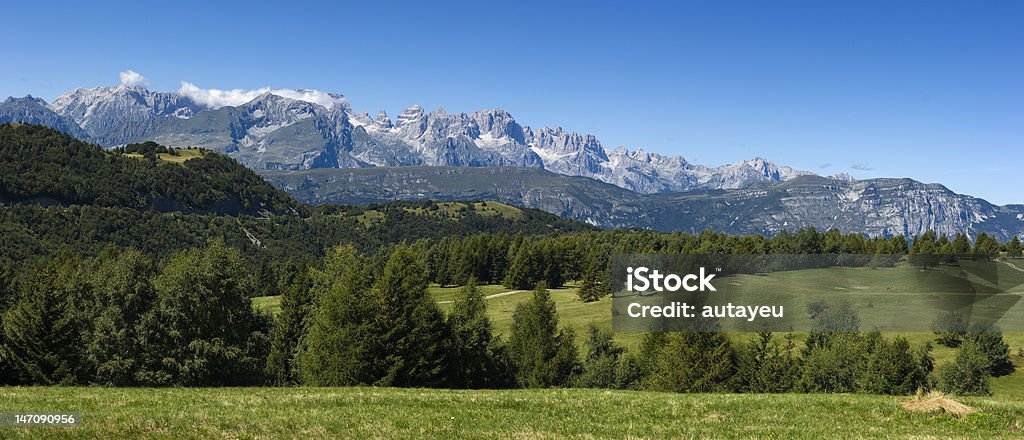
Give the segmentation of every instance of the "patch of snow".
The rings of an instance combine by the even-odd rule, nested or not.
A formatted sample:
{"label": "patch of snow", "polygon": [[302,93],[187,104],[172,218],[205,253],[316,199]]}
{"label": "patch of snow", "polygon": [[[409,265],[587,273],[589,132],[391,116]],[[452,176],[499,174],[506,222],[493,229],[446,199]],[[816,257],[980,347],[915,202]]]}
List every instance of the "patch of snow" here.
{"label": "patch of snow", "polygon": [[495,138],[490,132],[481,134],[477,139],[474,139],[474,143],[481,149],[493,149],[506,144],[513,142],[512,140],[506,137],[501,137]]}

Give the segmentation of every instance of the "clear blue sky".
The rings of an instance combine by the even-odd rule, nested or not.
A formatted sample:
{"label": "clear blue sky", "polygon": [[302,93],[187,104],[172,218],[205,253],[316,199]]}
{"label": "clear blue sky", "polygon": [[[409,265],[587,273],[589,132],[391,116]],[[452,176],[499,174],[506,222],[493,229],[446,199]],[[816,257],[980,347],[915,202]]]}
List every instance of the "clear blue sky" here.
{"label": "clear blue sky", "polygon": [[557,125],[597,135],[607,147],[624,146],[683,156],[692,162],[714,165],[760,156],[823,175],[847,171],[856,177],[907,176],[1001,203],[1024,203],[1021,178],[1024,135],[1024,2],[895,1],[787,1],[660,3],[608,2],[361,2],[343,5],[290,2],[267,6],[244,2],[168,2],[167,7],[144,4],[16,2],[5,5],[0,37],[4,43],[0,96],[33,94],[49,100],[76,86],[116,85],[118,72],[129,68],[145,75],[152,90],[176,90],[183,79],[205,88],[307,87],[344,93],[357,110],[386,109],[392,116],[411,103],[456,112],[501,107],[529,126]]}

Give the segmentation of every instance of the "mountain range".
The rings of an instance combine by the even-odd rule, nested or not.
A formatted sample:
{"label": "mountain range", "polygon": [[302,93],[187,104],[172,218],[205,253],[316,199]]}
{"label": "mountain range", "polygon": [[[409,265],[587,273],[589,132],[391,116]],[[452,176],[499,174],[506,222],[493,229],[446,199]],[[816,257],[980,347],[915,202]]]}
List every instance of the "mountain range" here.
{"label": "mountain range", "polygon": [[537,208],[604,227],[640,227],[667,230],[698,230],[708,227],[732,233],[770,233],[807,226],[832,227],[874,235],[915,235],[931,228],[944,234],[989,232],[1004,240],[1024,232],[1024,206],[996,206],[971,196],[956,194],[940,185],[904,179],[855,180],[846,175],[823,177],[758,158],[716,167],[690,163],[680,156],[667,156],[638,149],[605,148],[595,136],[552,127],[533,128],[519,123],[507,111],[496,109],[459,114],[410,106],[393,120],[385,113],[355,112],[343,95],[312,90],[268,90],[232,106],[194,98],[184,86],[178,93],[124,86],[75,89],[48,103],[36,97],[10,98],[0,103],[0,120],[41,124],[106,147],[151,140],[167,146],[200,147],[227,154],[307,203],[359,203],[400,199],[489,199]]}
{"label": "mountain range", "polygon": [[[691,163],[678,156],[665,156],[640,150],[606,149],[595,136],[549,127],[535,129],[518,123],[508,112],[498,109],[449,114],[441,108],[428,113],[416,104],[407,108],[393,120],[382,110],[373,118],[366,112],[356,113],[342,95],[300,89],[286,95],[267,91],[238,106],[209,107],[179,93],[150,91],[142,87],[121,87],[77,88],[48,103],[35,97],[11,98],[0,105],[0,121],[41,123],[107,147],[149,140],[176,147],[195,146],[226,153],[253,169],[359,168],[413,166],[516,166],[542,168],[563,175],[589,177],[641,193],[675,192],[697,189],[731,189],[745,187],[755,182],[787,180],[807,173],[757,158],[715,168]],[[328,99],[306,100],[293,98],[314,94]]]}

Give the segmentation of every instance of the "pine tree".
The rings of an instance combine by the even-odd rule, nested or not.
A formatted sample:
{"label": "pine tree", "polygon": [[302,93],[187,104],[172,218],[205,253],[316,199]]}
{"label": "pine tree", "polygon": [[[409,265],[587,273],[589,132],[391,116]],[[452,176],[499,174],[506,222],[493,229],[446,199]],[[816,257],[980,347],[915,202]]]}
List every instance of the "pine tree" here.
{"label": "pine tree", "polygon": [[908,394],[921,387],[925,386],[928,372],[921,364],[905,338],[898,337],[892,342],[882,341],[868,357],[867,363],[859,382],[859,391],[875,394]]}
{"label": "pine tree", "polygon": [[660,352],[653,374],[647,379],[646,388],[660,391],[683,392],[725,392],[734,390],[732,380],[736,370],[735,354],[727,337],[716,331],[671,333],[667,337],[667,343]]}
{"label": "pine tree", "polygon": [[864,338],[858,334],[840,333],[831,335],[829,344],[815,346],[805,353],[802,359],[801,375],[798,386],[800,390],[807,392],[842,393],[852,392],[857,389],[859,376],[863,370],[868,355]]}
{"label": "pine tree", "polygon": [[980,232],[975,240],[973,252],[976,257],[985,258],[990,258],[998,255],[1001,246],[994,237],[984,232]]}
{"label": "pine tree", "polygon": [[369,353],[373,353],[371,371],[374,386],[418,386],[429,387],[445,385],[446,370],[449,364],[451,334],[443,315],[427,291],[428,284],[424,268],[407,245],[399,245],[393,251],[382,272],[367,295],[368,303],[375,305],[375,310],[365,318],[370,320],[369,326],[380,335],[380,347],[367,347]]}
{"label": "pine tree", "polygon": [[266,373],[271,381],[276,385],[294,384],[300,382],[300,372],[297,365],[297,357],[301,347],[300,343],[302,338],[307,332],[310,322],[309,318],[315,304],[308,276],[304,273],[300,273],[293,280],[291,284],[284,292],[281,299],[281,310],[274,319],[274,323],[269,337],[271,346],[267,361]]}
{"label": "pine tree", "polygon": [[[313,308],[308,312],[309,330],[304,342],[298,349],[300,353],[297,358],[302,379],[305,384],[316,386],[340,386],[372,383],[376,378],[372,369],[373,357],[383,350],[383,341],[374,324],[374,317],[378,310],[365,293],[370,288],[371,282],[368,272],[352,246],[336,248],[327,258],[323,270],[310,273],[313,280],[312,294]],[[290,313],[300,315],[302,310],[296,306]]]}
{"label": "pine tree", "polygon": [[576,386],[586,388],[616,388],[620,382],[618,377],[620,358],[624,350],[613,342],[611,332],[601,330],[593,323],[588,328],[588,335],[585,345],[588,350],[582,365],[582,371],[576,381]]}
{"label": "pine tree", "polygon": [[971,244],[969,239],[967,235],[963,233],[957,233],[954,239],[951,243],[951,247],[954,254],[960,256],[965,256],[971,253]]}
{"label": "pine tree", "polygon": [[581,285],[578,291],[578,295],[581,300],[585,302],[590,302],[597,301],[610,293],[609,288],[602,271],[597,267],[598,263],[589,264],[587,269],[584,273]]}
{"label": "pine tree", "polygon": [[538,284],[530,301],[518,304],[514,312],[509,347],[509,355],[516,369],[516,381],[522,387],[535,388],[567,385],[577,366],[576,350],[571,330],[565,329],[559,331],[557,312],[544,283]]}
{"label": "pine tree", "polygon": [[502,385],[504,381],[499,377],[502,371],[496,358],[490,320],[486,312],[486,305],[483,295],[477,287],[475,279],[471,277],[455,299],[452,311],[447,318],[452,331],[452,341],[454,353],[452,359],[451,386],[463,388],[491,388]]}
{"label": "pine tree", "polygon": [[[375,380],[371,370],[373,357],[382,346],[375,328],[371,328],[374,306],[364,294],[370,288],[371,280],[368,271],[352,247],[342,247],[334,250],[325,263],[324,269],[311,272],[313,307],[308,311],[309,329],[303,344],[299,347],[300,353],[297,358],[303,384],[315,386],[339,386],[369,384]],[[288,313],[301,314],[300,308],[296,308]]]}
{"label": "pine tree", "polygon": [[538,278],[536,275],[540,270],[540,264],[536,259],[530,244],[524,242],[517,247],[511,260],[503,282],[504,286],[511,289],[529,289],[531,285],[535,285]]}
{"label": "pine tree", "polygon": [[1011,256],[1020,256],[1022,253],[1022,245],[1020,239],[1016,235],[1006,244],[1007,254]]}
{"label": "pine tree", "polygon": [[915,239],[910,249],[909,262],[914,265],[919,266],[923,269],[936,266],[940,260],[938,256],[939,252],[939,248],[936,242],[936,234],[933,230],[929,230]]}
{"label": "pine tree", "polygon": [[744,392],[763,393],[780,393],[789,392],[793,390],[799,377],[799,366],[793,352],[795,345],[791,336],[787,336],[785,346],[781,346],[777,341],[773,340],[773,334],[767,331],[759,332],[758,337],[751,340],[738,354],[737,378],[739,390]]}
{"label": "pine tree", "polygon": [[74,384],[90,380],[82,370],[85,363],[81,336],[85,328],[75,307],[83,299],[75,290],[81,283],[80,263],[75,258],[63,254],[55,257],[43,259],[31,269],[29,278],[24,282],[15,302],[3,316],[3,328],[6,360],[15,370],[7,372],[16,382],[37,385]]}

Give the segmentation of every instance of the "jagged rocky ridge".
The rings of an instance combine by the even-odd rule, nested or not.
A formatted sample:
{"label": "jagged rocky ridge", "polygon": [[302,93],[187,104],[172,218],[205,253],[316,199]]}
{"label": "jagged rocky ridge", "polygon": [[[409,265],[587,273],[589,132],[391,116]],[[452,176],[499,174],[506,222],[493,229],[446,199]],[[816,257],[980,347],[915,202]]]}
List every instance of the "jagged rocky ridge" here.
{"label": "jagged rocky ridge", "polygon": [[[114,87],[76,88],[48,104],[36,98],[9,99],[0,106],[0,121],[33,122],[47,125],[108,147],[151,139],[169,146],[198,146],[229,154],[253,169],[362,168],[380,166],[520,166],[541,168],[563,175],[589,177],[641,193],[738,188],[762,181],[783,181],[806,173],[759,158],[718,167],[691,164],[681,157],[660,155],[642,150],[606,149],[596,137],[550,127],[535,129],[520,124],[507,112],[499,109],[450,114],[441,109],[429,113],[414,105],[404,110],[393,122],[383,110],[372,119],[367,112],[356,113],[340,95],[333,94],[330,106],[267,92],[242,105],[208,108],[178,93],[153,92],[141,87]],[[302,96],[306,90],[289,95]]]}

